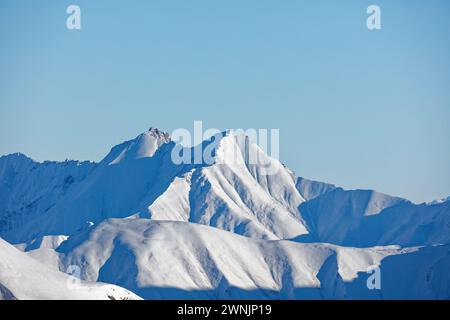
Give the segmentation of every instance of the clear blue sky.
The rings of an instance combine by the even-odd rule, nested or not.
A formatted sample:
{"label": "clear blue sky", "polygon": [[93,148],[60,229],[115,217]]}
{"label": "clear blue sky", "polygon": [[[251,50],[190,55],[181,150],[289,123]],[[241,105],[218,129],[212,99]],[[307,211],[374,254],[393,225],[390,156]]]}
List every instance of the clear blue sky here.
{"label": "clear blue sky", "polygon": [[[48,1],[0,0],[0,154],[22,151],[37,160],[70,158],[100,160],[114,144],[132,138],[152,125],[168,131],[178,128],[192,128],[193,120],[203,120],[205,126],[219,128],[279,128],[281,137],[281,159],[299,175],[338,184],[346,188],[369,188],[419,201],[428,201],[450,195],[450,2],[446,0],[389,0],[304,1],[228,0],[154,1],[96,0]],[[366,7],[374,2],[382,8],[382,31],[369,31],[366,27]],[[70,31],[65,28],[68,4],[78,4],[82,11],[82,31]]]}

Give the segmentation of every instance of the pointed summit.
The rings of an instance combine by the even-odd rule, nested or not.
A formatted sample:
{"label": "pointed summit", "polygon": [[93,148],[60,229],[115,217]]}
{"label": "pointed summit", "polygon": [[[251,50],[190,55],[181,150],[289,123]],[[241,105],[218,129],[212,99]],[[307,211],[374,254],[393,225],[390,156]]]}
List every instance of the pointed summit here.
{"label": "pointed summit", "polygon": [[158,139],[162,140],[166,142],[170,142],[171,138],[170,139],[170,134],[157,128],[152,127],[151,126],[147,132],[147,134],[148,134]]}
{"label": "pointed summit", "polygon": [[156,128],[150,127],[149,130],[141,134],[134,139],[127,141],[112,148],[109,154],[103,159],[102,163],[115,164],[131,160],[136,160],[136,159],[152,157],[161,145],[171,142],[170,134]]}

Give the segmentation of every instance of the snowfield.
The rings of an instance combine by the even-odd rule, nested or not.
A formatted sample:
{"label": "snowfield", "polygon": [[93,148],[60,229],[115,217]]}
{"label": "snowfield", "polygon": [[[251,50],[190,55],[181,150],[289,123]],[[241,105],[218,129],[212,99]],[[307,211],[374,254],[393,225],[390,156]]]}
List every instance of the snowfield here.
{"label": "snowfield", "polygon": [[100,283],[81,281],[64,273],[50,269],[34,259],[21,252],[0,238],[0,299],[23,299],[27,300],[46,299],[61,300],[59,299],[82,300],[90,299],[105,300],[135,300],[140,298],[133,293],[127,290],[114,285]]}
{"label": "snowfield", "polygon": [[[450,299],[450,201],[438,201],[428,204],[414,204],[405,199],[393,197],[370,190],[344,190],[336,186],[299,177],[277,160],[268,156],[245,136],[228,131],[203,142],[200,147],[212,149],[212,162],[174,163],[171,158],[173,150],[183,150],[194,156],[199,146],[184,149],[170,140],[169,135],[157,129],[151,129],[135,138],[117,145],[99,163],[70,161],[38,163],[20,153],[0,157],[0,237],[7,241],[0,240],[0,299],[131,299],[141,298],[238,299],[246,298],[269,299]],[[74,279],[63,273],[74,266],[79,269],[83,284],[78,291],[67,287],[67,279]],[[368,270],[378,266],[381,271],[381,290],[368,290]],[[263,165],[249,162],[248,151],[257,154]],[[267,165],[278,170],[273,174],[265,175]]]}
{"label": "snowfield", "polygon": [[[369,267],[382,266],[384,280],[390,283],[382,291],[367,294],[368,298],[398,299],[403,297],[430,298],[446,298],[449,289],[442,284],[450,284],[450,279],[446,268],[450,262],[450,246],[436,246],[425,249],[421,248],[402,249],[397,246],[366,248],[351,248],[319,243],[305,244],[282,240],[272,241],[253,239],[199,224],[143,219],[110,219],[64,242],[57,250],[63,269],[71,265],[82,266],[82,278],[91,281],[99,281],[116,284],[125,287],[146,299],[167,298],[211,298],[215,299],[264,298],[284,299],[357,298],[367,291],[366,283]],[[423,274],[414,269],[399,272],[406,261],[420,261]]]}

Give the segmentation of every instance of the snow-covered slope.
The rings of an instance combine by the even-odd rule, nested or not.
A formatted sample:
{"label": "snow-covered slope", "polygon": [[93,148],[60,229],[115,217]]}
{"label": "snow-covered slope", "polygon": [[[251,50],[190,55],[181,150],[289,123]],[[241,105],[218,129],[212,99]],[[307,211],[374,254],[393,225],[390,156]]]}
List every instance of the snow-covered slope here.
{"label": "snow-covered slope", "polygon": [[[215,150],[213,165],[203,165],[194,167],[190,171],[177,176],[165,191],[148,208],[151,219],[189,221],[209,225],[250,237],[268,239],[281,239],[294,237],[308,232],[296,210],[304,200],[296,188],[294,175],[278,161],[264,154],[260,148],[243,135],[236,135],[228,132],[205,143],[203,147]],[[262,166],[249,161],[248,154],[257,154],[260,162],[267,166]],[[268,165],[274,170],[274,174],[268,175],[264,173]]]}
{"label": "snow-covered slope", "polygon": [[[201,225],[182,222],[156,221],[145,219],[109,219],[66,241],[57,249],[62,268],[72,265],[82,266],[81,278],[91,281],[100,281],[117,284],[130,290],[147,299],[162,298],[256,298],[287,299],[354,298],[393,299],[405,297],[422,298],[450,298],[450,280],[448,272],[450,246],[403,249],[395,246],[359,249],[342,247],[328,244],[304,244],[288,241],[277,241],[257,240]],[[369,291],[366,284],[368,276],[367,269],[380,265],[383,284],[381,290]],[[418,269],[404,265],[413,261]],[[33,255],[39,256],[39,249]]]}
{"label": "snow-covered slope", "polygon": [[[369,246],[390,244],[409,245],[448,243],[450,223],[448,201],[431,205],[414,205],[406,200],[381,194],[370,190],[345,191],[332,185],[297,177],[277,160],[268,156],[246,136],[227,131],[193,148],[182,149],[194,159],[200,147],[210,151],[211,161],[191,162],[191,164],[177,164],[172,161],[173,151],[180,149],[165,132],[152,128],[134,139],[115,146],[99,164],[70,161],[61,163],[45,162],[40,165],[20,154],[0,158],[0,236],[15,244],[36,242],[46,236],[68,236],[78,232],[91,223],[97,224],[107,218],[142,217],[151,219],[193,222],[208,225],[257,239],[293,239],[306,242],[325,242],[356,246]],[[257,156],[258,162],[252,162],[251,155]],[[267,168],[277,169],[267,175]]]}
{"label": "snow-covered slope", "polygon": [[305,200],[311,200],[319,196],[335,189],[336,189],[336,185],[310,180],[305,178],[299,177],[296,182],[296,187],[301,195]]}
{"label": "snow-covered slope", "polygon": [[134,139],[125,142],[114,147],[110,152],[103,160],[102,162],[108,164],[117,164],[144,158],[149,158],[153,156],[159,148],[162,145],[170,142],[170,135],[155,128],[150,128],[148,131],[141,134]]}
{"label": "snow-covered slope", "polygon": [[60,162],[54,162],[48,161],[41,163],[36,162],[22,154],[18,153],[0,157],[0,236],[7,234],[11,230],[18,230],[29,221],[36,218],[39,219],[42,214],[50,210],[58,202],[65,198],[66,194],[82,182],[92,171],[96,165],[91,162],[68,161]]}
{"label": "snow-covered slope", "polygon": [[450,196],[448,196],[448,197],[437,200],[431,201],[433,202],[428,203],[428,205],[433,205],[442,203],[447,202],[449,202],[450,200]]}
{"label": "snow-covered slope", "polygon": [[432,244],[450,244],[450,203],[446,202],[430,206],[424,204],[416,205],[404,199],[393,197],[369,190],[344,191],[341,187],[300,205],[300,211],[310,229],[308,236],[300,237],[298,240],[311,242],[316,241],[333,243],[341,245],[364,247],[378,245],[388,245],[395,244],[405,246],[416,246]]}
{"label": "snow-covered slope", "polygon": [[[116,146],[95,168],[85,180],[74,187],[48,210],[41,210],[39,215],[34,215],[23,225],[0,234],[12,243],[28,242],[33,239],[47,235],[69,235],[78,231],[88,222],[98,223],[107,218],[121,218],[134,215],[156,219],[198,222],[252,237],[272,239],[292,238],[307,233],[297,208],[304,200],[296,188],[294,175],[277,160],[267,156],[255,144],[250,142],[247,137],[229,132],[204,143],[203,147],[212,149],[214,154],[213,163],[183,164],[177,165],[172,160],[172,152],[176,145],[168,140],[167,135],[153,129],[135,139]],[[275,174],[269,175],[264,174],[265,167],[251,163],[247,157],[248,151],[259,155],[260,161],[277,169]],[[194,148],[188,152],[195,154]]]}
{"label": "snow-covered slope", "polygon": [[[162,162],[165,150],[171,149],[166,136],[153,129],[134,139],[121,144],[113,148],[107,156],[98,164],[94,168],[82,183],[78,183],[72,187],[66,193],[55,200],[50,207],[35,214],[21,224],[16,223],[17,227],[8,229],[0,233],[5,239],[13,243],[27,242],[46,235],[69,235],[77,232],[91,222],[97,223],[108,217],[125,217],[133,214],[145,196],[155,190],[156,194],[163,191],[167,183],[164,178],[159,177],[165,162],[170,165],[169,158]],[[38,178],[33,179],[29,177],[30,183],[41,182]],[[6,212],[1,212],[0,215],[9,216]],[[45,164],[38,164],[39,168]],[[21,183],[16,187],[21,188]],[[151,195],[149,201],[152,201]]]}
{"label": "snow-covered slope", "polygon": [[77,279],[61,272],[51,269],[32,258],[21,252],[0,238],[0,300],[5,299],[9,300],[16,299],[24,300],[33,299],[73,300],[84,299],[105,299],[117,300],[140,299],[138,296],[127,290],[114,285],[83,281]]}
{"label": "snow-covered slope", "polygon": [[[279,161],[267,155],[246,136],[229,131],[217,135],[195,147],[184,148],[170,140],[169,135],[153,127],[136,138],[117,145],[99,163],[71,161],[38,163],[21,154],[0,157],[0,237],[15,245],[15,249],[2,241],[0,250],[0,296],[4,298],[56,298],[56,294],[47,292],[45,288],[57,288],[53,291],[65,298],[104,298],[110,287],[87,285],[89,290],[77,293],[65,292],[61,281],[67,278],[62,272],[72,265],[80,266],[84,280],[114,283],[133,291],[146,298],[377,298],[430,298],[449,299],[450,201],[416,205],[404,199],[393,197],[370,190],[344,190],[333,185],[297,177]],[[367,290],[367,267],[381,266],[383,283],[382,290]],[[188,164],[174,161],[173,154],[187,155]],[[198,154],[204,150],[209,151],[206,158],[195,161]],[[35,278],[29,275],[34,270],[46,276]],[[19,274],[11,271],[18,260]]]}

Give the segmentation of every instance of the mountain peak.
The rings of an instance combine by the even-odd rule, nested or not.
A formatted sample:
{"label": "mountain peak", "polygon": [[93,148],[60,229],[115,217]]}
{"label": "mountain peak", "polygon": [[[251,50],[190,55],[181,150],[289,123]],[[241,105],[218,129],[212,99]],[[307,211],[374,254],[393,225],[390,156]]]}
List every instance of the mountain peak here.
{"label": "mountain peak", "polygon": [[148,131],[145,133],[143,134],[147,134],[152,136],[158,139],[160,139],[167,143],[168,142],[170,142],[171,138],[170,139],[170,134],[157,128],[151,127],[150,127]]}
{"label": "mountain peak", "polygon": [[25,154],[17,152],[18,153],[14,153],[6,155],[0,157],[0,173],[2,172],[4,173],[7,168],[11,168],[9,170],[15,171],[20,169],[18,168],[22,168],[27,167],[35,163],[34,160],[25,155]]}
{"label": "mountain peak", "polygon": [[0,159],[21,159],[32,160],[32,159],[28,157],[28,156],[20,152],[16,152],[14,153],[9,154],[1,156],[0,155]]}
{"label": "mountain peak", "polygon": [[109,154],[104,159],[102,162],[106,162],[108,164],[115,164],[130,160],[136,160],[136,159],[152,157],[158,149],[161,146],[171,141],[170,135],[168,133],[156,128],[150,127],[149,130],[139,135],[133,139],[120,144],[112,148]]}

